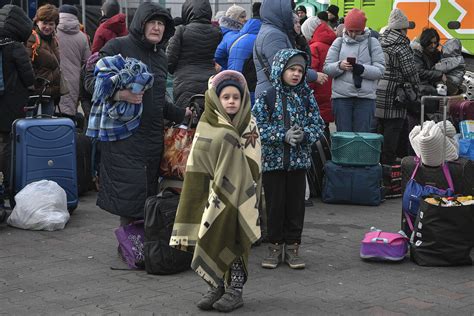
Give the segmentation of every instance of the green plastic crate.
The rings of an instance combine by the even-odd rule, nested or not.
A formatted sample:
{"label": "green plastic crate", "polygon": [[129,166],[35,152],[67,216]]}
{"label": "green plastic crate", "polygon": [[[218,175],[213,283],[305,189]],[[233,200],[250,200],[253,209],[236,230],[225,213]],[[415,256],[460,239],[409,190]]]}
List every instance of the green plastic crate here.
{"label": "green plastic crate", "polygon": [[380,161],[380,157],[383,138],[382,134],[368,133],[336,132],[331,134],[331,156],[333,162],[340,165],[363,166],[377,165]]}

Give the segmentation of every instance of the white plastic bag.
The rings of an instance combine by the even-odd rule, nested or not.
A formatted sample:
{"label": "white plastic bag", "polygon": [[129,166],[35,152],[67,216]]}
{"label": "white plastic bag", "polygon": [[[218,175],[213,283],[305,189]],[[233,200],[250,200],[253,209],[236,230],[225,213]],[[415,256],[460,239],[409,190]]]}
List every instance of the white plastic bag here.
{"label": "white plastic bag", "polygon": [[60,230],[64,228],[70,217],[67,207],[67,199],[65,191],[55,181],[44,180],[31,183],[24,187],[15,197],[16,205],[7,221],[9,225],[19,228],[34,230],[45,230],[49,231]]}

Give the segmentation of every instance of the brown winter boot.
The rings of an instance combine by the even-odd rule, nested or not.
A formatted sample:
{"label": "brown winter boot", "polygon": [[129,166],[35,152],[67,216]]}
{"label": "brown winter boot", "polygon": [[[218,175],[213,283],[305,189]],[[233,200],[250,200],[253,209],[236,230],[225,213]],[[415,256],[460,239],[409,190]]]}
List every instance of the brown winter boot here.
{"label": "brown winter boot", "polygon": [[296,244],[289,245],[285,245],[285,256],[284,254],[285,261],[289,266],[290,268],[295,269],[303,269],[305,268],[305,264],[303,260],[299,255],[298,252],[299,248],[299,244],[295,243]]}
{"label": "brown winter boot", "polygon": [[270,243],[268,247],[269,252],[267,256],[268,257],[265,257],[261,264],[263,268],[271,269],[275,269],[282,261],[282,255],[283,245],[278,243],[274,244]]}

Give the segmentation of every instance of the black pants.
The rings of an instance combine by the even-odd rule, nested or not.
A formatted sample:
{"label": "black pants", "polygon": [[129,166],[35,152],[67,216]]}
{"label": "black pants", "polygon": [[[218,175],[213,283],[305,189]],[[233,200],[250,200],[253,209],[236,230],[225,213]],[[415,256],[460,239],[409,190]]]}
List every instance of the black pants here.
{"label": "black pants", "polygon": [[304,204],[306,180],[305,177],[306,173],[304,169],[294,171],[272,171],[263,173],[263,182],[265,193],[267,212],[267,220],[268,240],[272,243],[284,243],[288,244],[301,243],[301,238],[304,222],[305,208]]}
{"label": "black pants", "polygon": [[382,150],[381,161],[384,164],[392,165],[395,163],[397,156],[397,151],[400,139],[403,131],[404,123],[404,119],[400,118],[395,118],[393,119],[378,119],[378,129],[379,133],[383,134],[384,138],[383,146]]}
{"label": "black pants", "polygon": [[11,146],[10,137],[9,133],[6,133],[0,132],[0,172],[2,172],[4,176],[4,184],[5,188],[9,187],[10,178],[11,162]]}

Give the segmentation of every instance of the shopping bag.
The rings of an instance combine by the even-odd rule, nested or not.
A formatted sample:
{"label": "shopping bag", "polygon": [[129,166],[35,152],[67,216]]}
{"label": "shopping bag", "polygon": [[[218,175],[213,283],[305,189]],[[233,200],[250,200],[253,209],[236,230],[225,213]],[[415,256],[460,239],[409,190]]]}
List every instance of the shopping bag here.
{"label": "shopping bag", "polygon": [[472,260],[469,254],[474,247],[474,204],[465,205],[456,198],[443,199],[439,197],[425,199],[421,201],[421,209],[417,216],[413,234],[411,239],[410,256],[415,263],[422,266],[441,266],[472,265]]}
{"label": "shopping bag", "polygon": [[172,179],[183,180],[185,172],[187,160],[192,146],[192,142],[196,130],[185,125],[179,125],[165,128],[164,141],[164,151],[160,165],[160,173],[163,177]]}
{"label": "shopping bag", "polygon": [[127,264],[130,269],[144,269],[145,262],[144,249],[144,224],[143,219],[124,226],[119,227],[115,230],[115,234],[119,245],[120,252]]}

